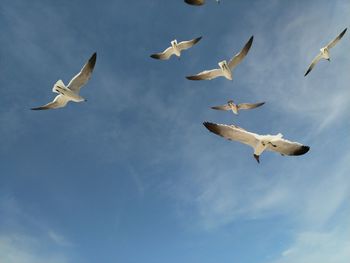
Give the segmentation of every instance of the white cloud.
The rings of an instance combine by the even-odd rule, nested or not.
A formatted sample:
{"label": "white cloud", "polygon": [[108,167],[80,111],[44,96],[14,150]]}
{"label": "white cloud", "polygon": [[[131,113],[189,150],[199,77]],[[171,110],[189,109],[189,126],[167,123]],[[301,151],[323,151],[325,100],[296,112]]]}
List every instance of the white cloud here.
{"label": "white cloud", "polygon": [[297,236],[294,244],[293,244],[280,255],[282,256],[273,263],[296,263],[294,262],[303,263],[348,263],[350,259],[350,231],[349,224],[345,223],[334,228],[328,231],[300,232]]}
{"label": "white cloud", "polygon": [[22,235],[0,235],[0,262],[9,263],[68,263],[69,261],[65,256],[59,253],[49,252],[43,252],[43,247],[46,245],[37,239]]}

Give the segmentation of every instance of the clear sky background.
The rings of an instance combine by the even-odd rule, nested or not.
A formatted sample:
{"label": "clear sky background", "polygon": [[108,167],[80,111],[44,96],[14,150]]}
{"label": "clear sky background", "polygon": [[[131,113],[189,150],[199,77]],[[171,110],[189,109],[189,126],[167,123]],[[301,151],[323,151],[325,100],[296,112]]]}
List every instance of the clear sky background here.
{"label": "clear sky background", "polygon": [[[209,0],[203,7],[191,7],[180,0],[98,1],[74,0],[68,1],[2,0],[0,6],[0,263],[140,263],[239,263],[348,263],[350,259],[350,134],[350,38],[349,31],[331,53],[331,62],[321,61],[307,77],[302,76],[319,49],[350,25],[350,2],[346,0],[279,1],[275,0],[238,1],[222,0],[221,5]],[[253,158],[251,148],[207,132],[202,121],[235,124],[259,134],[284,134],[285,138],[311,146],[310,152],[301,157],[285,157],[269,152],[262,153],[260,166]],[[95,50],[97,54],[97,63],[91,80],[81,93],[88,103],[71,103],[64,109],[36,112],[28,109],[48,103],[53,97],[52,86],[60,78],[67,84]],[[230,58],[243,47],[252,34],[254,42],[248,56],[235,70],[233,82],[222,78],[211,81],[193,82],[186,80],[185,76],[216,67],[219,61]],[[198,45],[184,53],[180,60],[158,61],[149,58],[150,54],[164,50],[173,39],[187,40],[203,35]],[[208,107],[224,103],[230,99],[240,102],[267,101],[263,107],[234,116],[228,112],[213,111]]]}

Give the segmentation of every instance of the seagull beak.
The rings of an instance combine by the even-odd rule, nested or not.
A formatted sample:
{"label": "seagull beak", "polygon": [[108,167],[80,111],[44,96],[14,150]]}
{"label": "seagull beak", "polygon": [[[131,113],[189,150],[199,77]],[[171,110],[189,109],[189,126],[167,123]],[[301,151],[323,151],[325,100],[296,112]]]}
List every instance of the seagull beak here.
{"label": "seagull beak", "polygon": [[84,99],[85,102],[87,102],[87,99]]}
{"label": "seagull beak", "polygon": [[254,157],[258,163],[260,163],[259,156],[260,155],[255,155],[254,153]]}
{"label": "seagull beak", "polygon": [[326,60],[330,61],[329,62],[331,61],[330,58]]}

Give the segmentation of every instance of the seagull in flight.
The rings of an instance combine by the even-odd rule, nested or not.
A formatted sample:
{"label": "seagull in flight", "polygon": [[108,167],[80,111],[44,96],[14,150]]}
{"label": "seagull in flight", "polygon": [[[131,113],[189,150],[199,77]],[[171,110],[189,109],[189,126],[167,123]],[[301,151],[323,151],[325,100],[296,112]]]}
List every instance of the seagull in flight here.
{"label": "seagull in flight", "polygon": [[[190,5],[194,5],[199,6],[204,4],[205,2],[205,0],[185,0],[183,1]],[[221,0],[215,0],[219,5],[220,1]]]}
{"label": "seagull in flight", "polygon": [[180,57],[183,50],[186,50],[190,48],[196,44],[200,41],[202,37],[200,37],[187,41],[183,41],[179,43],[178,44],[176,39],[172,41],[171,42],[171,46],[169,47],[161,53],[153,54],[151,56],[152,58],[157,59],[163,60],[167,60],[173,55],[177,55],[175,56]]}
{"label": "seagull in flight", "polygon": [[219,77],[223,76],[227,79],[232,80],[232,71],[244,58],[247,54],[250,49],[253,42],[253,36],[251,36],[251,37],[240,52],[233,57],[228,63],[224,60],[218,63],[219,67],[218,69],[208,70],[201,72],[196,75],[192,76],[187,76],[186,78],[190,80],[210,80]]}
{"label": "seagull in flight", "polygon": [[236,104],[232,101],[234,100],[231,100],[227,102],[228,103],[223,105],[211,107],[212,109],[219,110],[227,111],[231,110],[234,114],[238,115],[238,111],[244,109],[244,110],[253,109],[261,106],[265,104],[265,102],[262,102],[253,104],[249,103],[244,103]]}
{"label": "seagull in flight", "polygon": [[60,94],[56,96],[53,101],[43,106],[32,108],[32,110],[40,110],[55,109],[65,107],[69,101],[77,102],[88,101],[79,95],[80,88],[86,84],[90,78],[94,68],[96,61],[96,53],[94,53],[76,76],[73,77],[67,86],[65,86],[62,80],[58,80],[55,84],[52,90],[55,94],[56,93]]}
{"label": "seagull in flight", "polygon": [[341,39],[343,37],[347,30],[347,28],[345,28],[338,36],[324,47],[320,49],[320,53],[315,57],[309,67],[304,76],[308,75],[314,67],[321,59],[325,59],[329,61],[330,61],[330,54],[329,50],[335,46]]}
{"label": "seagull in flight", "polygon": [[204,126],[210,131],[229,140],[234,140],[246,144],[250,146],[254,149],[254,157],[259,164],[260,162],[260,156],[265,150],[277,152],[284,156],[286,155],[291,156],[297,156],[302,155],[308,152],[310,148],[309,146],[305,146],[297,142],[293,142],[283,139],[283,135],[280,133],[276,135],[259,135],[255,133],[249,132],[237,126],[233,125],[226,125],[207,122],[203,122]]}

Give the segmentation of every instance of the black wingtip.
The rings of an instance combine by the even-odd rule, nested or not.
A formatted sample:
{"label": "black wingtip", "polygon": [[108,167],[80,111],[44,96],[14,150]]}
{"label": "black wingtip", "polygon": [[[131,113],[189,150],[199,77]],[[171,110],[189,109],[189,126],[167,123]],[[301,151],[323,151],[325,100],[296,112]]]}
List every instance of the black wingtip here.
{"label": "black wingtip", "polygon": [[198,43],[202,38],[202,36],[195,38],[195,43]]}
{"label": "black wingtip", "polygon": [[260,156],[255,154],[253,155],[257,162],[260,164]]}
{"label": "black wingtip", "polygon": [[308,70],[304,75],[305,78],[309,73],[311,70]]}
{"label": "black wingtip", "polygon": [[150,57],[154,59],[159,59],[159,56],[155,54],[150,55]]}
{"label": "black wingtip", "polygon": [[220,134],[218,129],[218,125],[214,123],[208,122],[204,122],[203,125],[211,132],[216,134]]}
{"label": "black wingtip", "polygon": [[200,80],[197,76],[186,76],[186,79],[191,80],[195,80],[193,81]]}
{"label": "black wingtip", "polygon": [[93,67],[94,69],[95,63],[96,65],[97,54],[95,51],[92,56],[90,58],[88,62],[92,69]]}
{"label": "black wingtip", "polygon": [[310,150],[310,147],[308,146],[301,146],[300,148],[293,153],[293,155],[297,156],[305,154]]}
{"label": "black wingtip", "polygon": [[190,5],[194,5],[199,6],[204,4],[204,2],[197,0],[184,0],[184,2]]}

